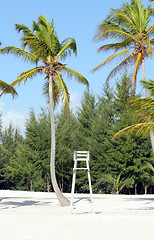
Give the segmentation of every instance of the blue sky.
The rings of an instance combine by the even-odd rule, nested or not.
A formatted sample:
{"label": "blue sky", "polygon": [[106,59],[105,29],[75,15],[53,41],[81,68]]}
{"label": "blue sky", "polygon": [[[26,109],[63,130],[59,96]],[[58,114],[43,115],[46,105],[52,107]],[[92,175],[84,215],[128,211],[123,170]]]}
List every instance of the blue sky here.
{"label": "blue sky", "polygon": [[[15,29],[14,25],[15,23],[24,24],[31,28],[33,20],[37,21],[38,17],[42,14],[51,22],[52,18],[54,19],[54,23],[57,34],[60,40],[61,41],[68,37],[76,38],[78,52],[77,57],[72,56],[66,59],[65,62],[69,66],[78,71],[88,79],[90,85],[90,89],[96,94],[100,94],[106,78],[113,66],[112,64],[93,74],[89,71],[96,66],[108,56],[107,54],[97,54],[97,48],[103,43],[97,43],[92,40],[97,26],[106,16],[111,8],[119,8],[124,1],[122,0],[94,0],[85,1],[81,0],[76,1],[66,0],[61,0],[57,1],[49,0],[39,1],[41,0],[29,0],[25,1],[17,0],[12,1],[6,0],[1,2],[1,12],[0,16],[1,30],[1,35],[0,40],[2,43],[2,47],[9,46],[21,46],[19,40],[21,36]],[[3,117],[3,126],[7,127],[10,121],[17,127],[23,130],[24,126],[24,122],[28,115],[30,107],[33,107],[37,114],[39,112],[41,107],[46,106],[45,100],[42,94],[43,78],[41,75],[33,80],[29,80],[27,84],[23,84],[19,87],[17,89],[19,96],[12,100],[10,96],[3,96],[0,100],[0,111],[2,111]],[[10,55],[5,56],[1,54],[0,59],[1,72],[0,70],[0,79],[10,83],[16,79],[21,72],[33,67],[32,65],[22,62],[20,59]],[[74,79],[70,80],[65,79],[66,83],[69,89],[71,96],[71,106],[74,110],[79,104],[84,91],[86,88],[82,85],[77,83]],[[147,79],[152,79],[153,75],[153,60],[148,60],[146,63],[146,71]],[[142,0],[145,6],[149,4],[148,0]],[[111,82],[112,86],[115,82],[115,78]],[[138,79],[142,78],[140,72]]]}

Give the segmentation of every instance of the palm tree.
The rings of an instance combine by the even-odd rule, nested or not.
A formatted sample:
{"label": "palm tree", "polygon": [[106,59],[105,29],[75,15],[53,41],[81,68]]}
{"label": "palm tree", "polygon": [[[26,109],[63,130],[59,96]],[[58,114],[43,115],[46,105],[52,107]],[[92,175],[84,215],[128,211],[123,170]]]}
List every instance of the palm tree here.
{"label": "palm tree", "polygon": [[[65,108],[69,115],[69,95],[67,87],[64,81],[62,76],[65,74],[68,78],[72,78],[74,76],[77,81],[84,84],[88,87],[88,81],[79,73],[59,61],[65,59],[66,56],[71,55],[72,52],[76,54],[77,53],[76,44],[75,40],[71,38],[66,39],[60,43],[55,31],[53,20],[50,24],[45,17],[42,15],[38,18],[38,22],[33,21],[33,30],[30,30],[27,26],[23,25],[15,24],[17,31],[23,33],[22,38],[20,39],[23,45],[23,48],[19,48],[12,46],[1,49],[1,54],[13,54],[26,60],[36,64],[37,66],[25,72],[21,73],[19,77],[12,83],[12,86],[19,84],[23,81],[25,82],[29,79],[31,79],[38,74],[45,74],[45,80],[43,88],[45,97],[46,97],[49,103],[51,122],[51,155],[50,166],[51,178],[53,187],[61,206],[68,206],[70,203],[68,199],[64,197],[59,188],[56,180],[55,171],[55,129],[54,112],[54,108],[59,101],[61,99],[65,101]],[[28,47],[28,50],[25,48]]]}
{"label": "palm tree", "polygon": [[152,164],[150,163],[146,163],[142,168],[141,170],[147,169],[151,169],[154,173],[154,168]]}
{"label": "palm tree", "polygon": [[17,95],[18,95],[15,89],[11,86],[5,82],[1,80],[0,81],[0,88],[2,91],[2,93],[0,95],[1,98],[2,94],[11,94],[12,96],[13,97]]}
{"label": "palm tree", "polygon": [[121,175],[123,174],[123,170],[117,175],[119,176],[114,176],[113,174],[113,176],[109,174],[108,173],[105,177],[107,182],[111,183],[113,186],[112,192],[114,193],[114,192],[118,195],[127,184],[128,183],[127,179],[125,180],[121,179]]}
{"label": "palm tree", "polygon": [[[99,25],[96,33],[94,39],[98,41],[109,39],[113,39],[113,43],[106,44],[102,46],[98,49],[99,52],[113,50],[115,53],[109,57],[91,71],[94,72],[114,60],[120,59],[120,63],[112,70],[108,76],[106,82],[118,72],[125,68],[130,68],[132,75],[132,95],[134,95],[136,87],[136,80],[138,71],[141,65],[142,69],[143,80],[145,81],[145,59],[152,56],[153,51],[152,47],[154,44],[154,25],[149,26],[150,17],[154,15],[154,9],[150,5],[145,9],[141,1],[142,0],[131,0],[131,4],[124,3],[120,9],[111,9],[111,11],[105,20]],[[116,42],[117,39],[120,42]],[[146,92],[146,98],[147,96],[147,90]]]}
{"label": "palm tree", "polygon": [[[154,183],[154,175],[151,176],[151,174],[149,175],[149,174],[147,171],[145,172],[148,178],[150,177],[150,180],[152,181],[147,181],[145,180],[144,186],[145,190],[145,194],[147,194],[147,191],[148,187],[152,184],[150,183]],[[141,171],[146,170],[144,169],[148,170],[146,169],[152,170],[153,174],[154,172],[154,168],[152,164],[147,162],[148,163],[145,163],[143,167],[142,166]]]}

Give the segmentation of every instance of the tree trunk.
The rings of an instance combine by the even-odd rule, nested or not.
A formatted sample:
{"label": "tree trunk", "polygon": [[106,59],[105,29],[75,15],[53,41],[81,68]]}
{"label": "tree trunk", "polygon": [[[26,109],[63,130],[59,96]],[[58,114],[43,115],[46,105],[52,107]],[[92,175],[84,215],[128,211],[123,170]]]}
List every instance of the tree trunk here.
{"label": "tree trunk", "polygon": [[[145,68],[145,62],[143,57],[142,62],[142,73],[143,81],[146,81]],[[149,96],[148,91],[147,87],[146,89],[145,87],[145,97],[147,98]]]}
{"label": "tree trunk", "polygon": [[49,180],[47,176],[47,192],[50,192],[49,185]]}
{"label": "tree trunk", "polygon": [[[143,58],[142,61],[142,76],[144,81],[146,81],[145,68],[145,62]],[[154,132],[152,131],[151,130],[150,135],[151,143],[153,152],[154,154]],[[149,89],[145,88],[145,97],[148,98],[149,97],[148,90]]]}
{"label": "tree trunk", "polygon": [[52,76],[50,73],[49,78],[49,100],[50,108],[51,126],[51,150],[50,165],[50,169],[52,185],[56,195],[59,201],[61,206],[68,206],[70,205],[70,201],[63,195],[58,186],[55,173],[55,144],[56,146],[55,139],[55,130],[54,113],[54,108],[53,95],[52,80]]}
{"label": "tree trunk", "polygon": [[147,186],[145,186],[145,196],[147,193]]}
{"label": "tree trunk", "polygon": [[32,192],[33,189],[32,178],[30,178],[30,189]]}
{"label": "tree trunk", "polygon": [[137,192],[137,184],[135,182],[135,195],[139,194]]}

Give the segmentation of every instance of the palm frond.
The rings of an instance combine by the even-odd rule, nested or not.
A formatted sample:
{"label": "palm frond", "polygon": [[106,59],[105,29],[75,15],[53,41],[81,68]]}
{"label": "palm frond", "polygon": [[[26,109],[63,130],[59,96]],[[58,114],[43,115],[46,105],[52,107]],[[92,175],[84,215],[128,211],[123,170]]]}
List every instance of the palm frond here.
{"label": "palm frond", "polygon": [[147,40],[147,53],[148,55],[152,55],[152,51],[150,39],[148,37]]}
{"label": "palm frond", "polygon": [[140,119],[146,121],[147,119],[147,121],[151,119],[153,122],[154,120],[154,99],[149,97],[150,98],[140,98],[136,97],[132,99],[129,99],[128,103],[126,104],[130,105],[133,110]]}
{"label": "palm frond", "polygon": [[74,77],[75,79],[76,80],[81,83],[86,85],[88,88],[89,84],[86,78],[83,76],[78,72],[68,67],[63,65],[62,71],[63,70],[64,71],[68,78],[70,78]]}
{"label": "palm frond", "polygon": [[1,80],[0,81],[0,88],[3,92],[0,94],[0,98],[3,94],[11,94],[13,98],[14,97],[18,95],[16,91],[12,86]]}
{"label": "palm frond", "polygon": [[141,83],[143,83],[145,88],[149,89],[150,91],[150,96],[154,96],[154,81],[152,80],[148,81],[150,82],[146,81],[141,81]]}
{"label": "palm frond", "polygon": [[68,114],[68,116],[70,116],[69,101],[70,97],[68,91],[68,90],[65,83],[62,78],[62,76],[58,73],[60,72],[56,71],[56,77],[57,75],[56,81],[57,79],[56,84],[58,87],[60,96],[62,97],[62,101],[66,102],[65,103],[65,108]]}
{"label": "palm frond", "polygon": [[141,65],[142,53],[137,53],[137,55],[135,56],[137,56],[135,68],[133,75],[132,91],[132,95],[134,95],[136,87],[136,79],[139,66]]}
{"label": "palm frond", "polygon": [[[54,29],[55,28],[50,29],[50,24],[44,16],[41,15],[37,24],[34,20],[33,23],[33,31],[36,32],[36,36],[27,26],[17,24],[15,25],[18,32],[22,31],[23,35],[21,39],[19,39],[23,42],[23,47],[29,46],[28,47],[32,53],[40,57],[40,56],[46,58],[47,58],[48,55],[54,56],[55,54],[55,46],[57,46],[58,40],[58,39],[55,34]],[[44,21],[43,22],[43,17],[44,17]],[[46,22],[46,26],[45,24]],[[37,28],[37,32],[36,30]]]}
{"label": "palm frond", "polygon": [[96,39],[98,41],[107,39],[111,38],[116,39],[121,39],[122,41],[127,39],[127,38],[132,40],[133,41],[134,39],[134,35],[131,34],[123,29],[120,28],[121,29],[117,29],[120,27],[118,25],[116,26],[111,26],[110,29],[104,30],[104,31],[100,29],[99,32],[96,33],[96,37],[93,39]]}
{"label": "palm frond", "polygon": [[154,39],[151,39],[150,42],[153,46],[154,44]]}
{"label": "palm frond", "polygon": [[23,49],[12,46],[8,47],[7,47],[0,49],[0,53],[5,54],[12,54],[16,56],[22,57],[23,60],[33,62],[31,63],[35,63],[39,60],[37,56],[27,51],[26,51]]}
{"label": "palm frond", "polygon": [[22,24],[15,24],[15,27],[19,34],[21,31],[22,31],[25,37],[26,36],[32,36],[30,35],[34,36],[34,34],[26,25]]}
{"label": "palm frond", "polygon": [[22,34],[23,34],[21,39],[19,40],[22,42],[24,50],[27,45],[28,47],[29,48],[31,53],[33,53],[33,54],[38,56],[42,54],[39,54],[41,48],[41,50],[46,47],[44,43],[45,42],[40,41],[40,40],[28,27],[23,24],[22,25],[18,24],[15,24],[16,28],[16,29],[18,32],[22,32]]}
{"label": "palm frond", "polygon": [[147,28],[146,31],[148,34],[152,31],[153,31],[154,27],[154,23],[153,25]]}
{"label": "palm frond", "polygon": [[111,71],[106,80],[106,84],[110,79],[111,78],[116,75],[116,73],[121,71],[121,69],[122,69],[126,70],[125,69],[128,65],[129,67],[134,64],[134,60],[135,62],[133,54],[130,55],[119,64]]}
{"label": "palm frond", "polygon": [[38,67],[37,67],[29,70],[25,72],[21,73],[17,79],[11,83],[11,86],[20,85],[21,83],[22,82],[27,83],[25,82],[29,79],[33,79],[33,77],[34,77],[39,73],[43,73],[43,71],[44,67],[42,66]]}
{"label": "palm frond", "polygon": [[117,51],[121,49],[124,49],[127,45],[127,47],[132,44],[132,41],[124,40],[124,41],[116,43],[106,44],[102,46],[99,48],[98,47],[98,52],[105,51],[107,51],[112,50]]}
{"label": "palm frond", "polygon": [[51,25],[47,20],[42,14],[38,19],[38,23],[37,24],[34,20],[33,23],[33,31],[35,31],[38,38],[45,46],[45,50],[44,55],[45,53],[46,57],[50,55],[53,57],[55,57],[59,51],[61,47],[61,44],[59,42],[57,35],[56,35],[53,23],[53,19]]}
{"label": "palm frond", "polygon": [[[110,44],[106,44],[100,47],[97,51],[103,51],[114,50],[115,52],[119,50],[127,49],[128,47],[134,49],[134,53],[137,57],[135,69],[134,74],[133,88],[135,89],[136,75],[138,71],[141,61],[139,60],[141,52],[143,58],[147,57],[152,54],[153,49],[151,47],[154,43],[153,39],[154,31],[154,26],[149,26],[150,17],[154,15],[154,9],[149,6],[145,9],[141,1],[136,0],[132,0],[130,4],[126,3],[122,4],[121,8],[115,10],[111,9],[110,13],[102,23],[98,25],[96,33],[93,40],[99,41],[103,41],[107,39],[113,39],[114,42]],[[114,54],[109,57],[90,72],[95,72],[95,70],[99,70],[104,64],[109,63],[113,60],[116,55]],[[120,64],[109,74],[109,78],[115,74],[118,70],[118,66],[123,66]],[[118,39],[119,43],[116,43]],[[126,64],[125,60],[124,61]],[[131,65],[131,60],[130,63]]]}
{"label": "palm frond", "polygon": [[[133,17],[130,15],[128,10],[126,11],[125,12],[125,8],[124,6],[124,10],[123,8],[122,11],[118,9],[119,10],[116,10],[112,9],[112,11],[110,15],[109,17],[108,15],[108,21],[112,21],[113,22],[119,26],[123,27],[125,30],[126,31],[131,28],[134,30],[133,33],[137,32],[137,28],[134,21]],[[129,7],[129,5],[127,5],[127,10]],[[125,6],[125,3],[124,5]]]}
{"label": "palm frond", "polygon": [[152,164],[150,163],[146,163],[141,169],[142,172],[144,169],[151,169],[154,173],[154,168]]}
{"label": "palm frond", "polygon": [[127,127],[118,132],[114,135],[114,139],[115,138],[119,136],[121,136],[125,134],[134,134],[135,132],[135,136],[141,136],[142,134],[142,137],[146,137],[151,133],[149,132],[154,131],[154,122],[145,122],[143,123],[138,123]]}
{"label": "palm frond", "polygon": [[64,40],[61,44],[61,48],[57,55],[57,57],[59,57],[64,58],[68,56],[66,55],[71,55],[72,52],[76,54],[74,55],[77,55],[77,48],[75,39],[71,38],[68,38]]}
{"label": "palm frond", "polygon": [[[53,94],[54,108],[57,106],[60,100],[60,90],[57,85],[57,76],[54,76],[52,84],[54,85],[52,85],[53,89]],[[44,78],[46,79],[43,87],[43,94],[45,97],[48,104],[49,102],[49,81],[48,77]]]}
{"label": "palm frond", "polygon": [[130,49],[128,48],[126,49],[125,49],[119,52],[114,54],[109,57],[104,61],[96,67],[89,72],[92,72],[93,73],[97,70],[101,69],[105,64],[109,63],[113,60],[120,55],[120,56],[124,54],[128,54],[128,53]]}

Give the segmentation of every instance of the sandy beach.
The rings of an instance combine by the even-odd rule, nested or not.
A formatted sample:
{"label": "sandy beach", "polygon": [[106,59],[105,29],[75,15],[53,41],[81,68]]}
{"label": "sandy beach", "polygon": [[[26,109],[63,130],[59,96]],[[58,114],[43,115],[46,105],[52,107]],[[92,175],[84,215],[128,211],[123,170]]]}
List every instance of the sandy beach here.
{"label": "sandy beach", "polygon": [[[94,210],[92,214],[92,207],[89,194],[75,194],[73,213],[70,212],[70,207],[60,207],[59,203],[54,193],[41,193],[20,191],[0,190],[0,240],[80,240],[78,239],[90,240],[150,240],[154,239],[154,195],[107,195],[93,194]],[[69,194],[64,194],[70,199],[71,195]]]}

